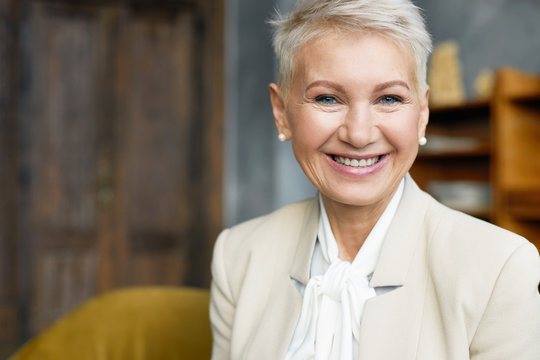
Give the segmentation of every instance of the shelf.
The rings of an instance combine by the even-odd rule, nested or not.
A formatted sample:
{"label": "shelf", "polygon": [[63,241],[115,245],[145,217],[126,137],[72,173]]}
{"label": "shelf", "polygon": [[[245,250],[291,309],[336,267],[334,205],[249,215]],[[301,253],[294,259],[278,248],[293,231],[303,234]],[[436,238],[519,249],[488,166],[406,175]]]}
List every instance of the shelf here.
{"label": "shelf", "polygon": [[426,146],[419,151],[418,157],[421,159],[442,158],[451,157],[489,157],[491,151],[489,142],[482,141],[482,142],[471,139],[472,141],[463,143],[460,147],[457,141],[455,144],[448,143],[448,145],[432,146]]}
{"label": "shelf", "polygon": [[430,107],[430,114],[433,115],[452,113],[459,112],[482,111],[489,111],[490,104],[490,100],[472,100],[474,101],[469,101],[461,104],[448,106],[438,106]]}
{"label": "shelf", "polygon": [[446,181],[431,181],[427,183],[427,189],[437,200],[449,207],[469,214],[478,217],[486,219],[490,217],[492,207],[491,198],[491,188],[488,182],[470,181]]}
{"label": "shelf", "polygon": [[499,98],[512,100],[514,101],[518,101],[530,99],[540,99],[540,77],[536,75],[530,75],[514,69],[508,68],[504,68],[499,71],[497,75],[498,77],[495,92]]}
{"label": "shelf", "polygon": [[505,196],[507,203],[508,212],[514,217],[525,220],[535,220],[540,221],[540,189],[533,189],[531,190],[511,190],[506,192]]}
{"label": "shelf", "polygon": [[532,96],[528,97],[522,96],[524,97],[510,99],[512,102],[521,106],[524,106],[536,109],[540,108],[540,96]]}
{"label": "shelf", "polygon": [[429,141],[425,146],[421,148],[418,155],[422,158],[445,157],[453,157],[490,156],[490,145],[488,140],[479,139],[472,136],[452,136],[433,134],[429,135]]}

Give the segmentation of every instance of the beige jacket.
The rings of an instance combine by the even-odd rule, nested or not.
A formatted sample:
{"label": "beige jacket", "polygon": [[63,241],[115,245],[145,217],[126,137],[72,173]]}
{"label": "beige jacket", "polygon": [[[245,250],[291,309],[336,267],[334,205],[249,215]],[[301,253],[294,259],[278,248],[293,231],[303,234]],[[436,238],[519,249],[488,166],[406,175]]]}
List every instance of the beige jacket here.
{"label": "beige jacket", "polygon": [[[540,277],[540,259],[535,246],[519,236],[445,207],[420,190],[411,178],[407,177],[404,193],[398,209],[385,239],[380,257],[370,284],[374,287],[398,286],[396,289],[371,299],[365,304],[360,333],[360,360],[459,360],[464,359],[540,360],[540,296],[538,292]],[[316,240],[319,212],[317,199],[312,199],[287,206],[268,215],[241,224],[223,231],[216,242],[213,259],[210,313],[214,340],[212,359],[278,360],[284,358],[301,312],[302,298],[291,278],[307,285],[311,258]]]}

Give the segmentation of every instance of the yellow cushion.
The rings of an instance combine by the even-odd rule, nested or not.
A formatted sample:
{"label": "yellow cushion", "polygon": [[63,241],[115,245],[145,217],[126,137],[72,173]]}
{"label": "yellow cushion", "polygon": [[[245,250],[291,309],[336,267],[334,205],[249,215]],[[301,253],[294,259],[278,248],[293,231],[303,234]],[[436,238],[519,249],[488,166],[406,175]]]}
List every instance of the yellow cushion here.
{"label": "yellow cushion", "polygon": [[161,287],[139,287],[119,290],[102,295],[89,301],[64,317],[45,331],[30,341],[9,360],[148,360],[209,359],[211,350],[211,337],[208,313],[209,295],[207,290],[189,288]]}

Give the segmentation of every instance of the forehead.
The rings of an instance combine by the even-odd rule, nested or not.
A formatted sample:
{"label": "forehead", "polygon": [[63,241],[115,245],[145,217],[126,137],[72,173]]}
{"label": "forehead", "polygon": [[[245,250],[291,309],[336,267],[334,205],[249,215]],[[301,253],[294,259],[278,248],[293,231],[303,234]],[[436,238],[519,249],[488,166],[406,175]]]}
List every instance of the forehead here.
{"label": "forehead", "polygon": [[293,83],[300,81],[308,81],[313,78],[328,77],[332,80],[349,82],[356,81],[385,81],[399,79],[410,83],[411,87],[416,87],[415,64],[412,52],[403,44],[377,33],[371,32],[362,33],[342,32],[330,32],[307,43],[299,49],[295,58],[295,66],[292,79]]}

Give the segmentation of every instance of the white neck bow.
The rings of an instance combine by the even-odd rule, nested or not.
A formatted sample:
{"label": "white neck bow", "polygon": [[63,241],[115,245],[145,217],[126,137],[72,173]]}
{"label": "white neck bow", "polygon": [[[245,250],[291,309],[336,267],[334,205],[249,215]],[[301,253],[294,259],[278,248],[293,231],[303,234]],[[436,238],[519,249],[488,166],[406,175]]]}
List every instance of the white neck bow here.
{"label": "white neck bow", "polygon": [[403,179],[394,196],[365,241],[352,263],[339,259],[337,243],[331,230],[330,224],[321,198],[319,198],[321,211],[319,224],[318,239],[323,257],[329,266],[324,275],[317,275],[311,277],[305,289],[301,315],[286,356],[286,360],[345,360],[357,358],[361,318],[365,302],[376,295],[375,290],[369,286],[369,278],[374,271],[382,245],[383,240],[392,220],[402,195],[404,186]]}

